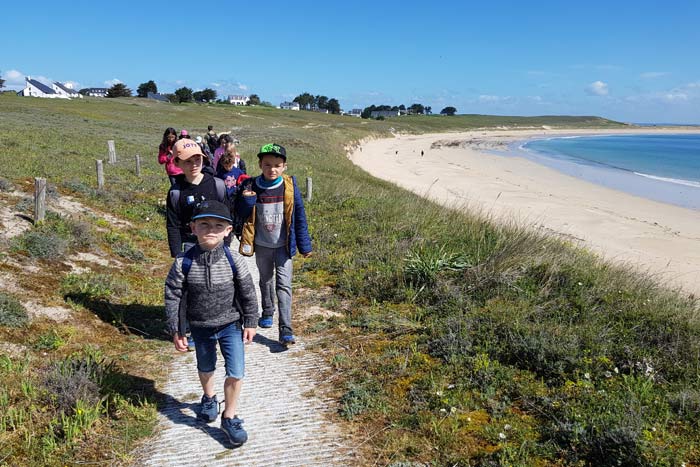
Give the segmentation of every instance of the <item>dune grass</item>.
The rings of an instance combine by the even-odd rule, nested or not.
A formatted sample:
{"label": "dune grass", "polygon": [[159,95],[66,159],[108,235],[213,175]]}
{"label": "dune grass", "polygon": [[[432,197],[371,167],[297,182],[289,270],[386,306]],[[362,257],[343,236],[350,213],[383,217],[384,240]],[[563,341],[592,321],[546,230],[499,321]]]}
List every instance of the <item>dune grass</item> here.
{"label": "dune grass", "polygon": [[[664,465],[699,464],[700,404],[700,328],[697,299],[664,289],[632,270],[604,263],[588,253],[516,226],[497,224],[476,213],[452,212],[365,174],[346,159],[344,149],[364,137],[389,136],[391,131],[434,132],[498,126],[615,127],[620,124],[590,117],[564,117],[416,116],[379,121],[261,108],[162,104],[137,99],[58,101],[0,96],[0,160],[6,180],[28,192],[32,176],[46,176],[57,191],[129,220],[133,226],[122,230],[96,219],[49,219],[68,259],[73,252],[95,249],[123,262],[123,269],[97,268],[92,274],[76,274],[31,251],[33,229],[1,252],[24,264],[39,264],[45,286],[36,285],[37,275],[3,262],[0,271],[18,275],[47,301],[67,301],[85,321],[56,327],[41,319],[20,327],[0,326],[0,341],[30,344],[29,358],[3,357],[0,368],[11,382],[0,396],[6,430],[1,434],[8,464],[51,465],[96,459],[106,451],[111,462],[129,463],[136,442],[151,431],[159,397],[155,386],[162,374],[155,370],[171,347],[162,335],[161,283],[168,266],[162,203],[168,183],[156,161],[155,150],[167,125],[203,134],[208,124],[239,137],[242,156],[253,167],[256,147],[275,140],[287,148],[291,175],[314,178],[314,199],[307,207],[316,255],[296,264],[296,282],[307,288],[332,291],[327,307],[343,303],[344,316],[298,326],[330,337],[319,347],[340,380],[332,391],[339,403],[339,414],[355,427],[368,465]],[[96,190],[94,158],[106,158],[106,140],[115,139],[120,163],[106,166],[106,189]],[[45,400],[46,389],[57,387],[67,373],[80,383],[61,400]],[[94,244],[86,245],[74,240],[84,221],[93,225]],[[142,178],[133,174],[133,154],[142,155]],[[121,440],[118,448],[105,448],[100,442],[106,435]],[[39,402],[48,409],[43,416],[31,415]]]}

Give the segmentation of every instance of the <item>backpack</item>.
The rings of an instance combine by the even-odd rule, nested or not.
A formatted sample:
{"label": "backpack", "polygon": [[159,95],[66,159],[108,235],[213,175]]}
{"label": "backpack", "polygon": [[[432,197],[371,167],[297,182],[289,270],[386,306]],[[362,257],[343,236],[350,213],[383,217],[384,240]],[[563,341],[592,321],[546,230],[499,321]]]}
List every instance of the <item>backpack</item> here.
{"label": "backpack", "polygon": [[[184,288],[179,307],[179,314],[178,331],[181,336],[185,336],[187,332],[186,310],[187,296],[187,290]],[[195,255],[200,248],[196,245],[187,250],[184,255],[182,263],[182,271],[185,279],[183,283],[186,283],[188,274],[191,268]],[[234,282],[236,281],[237,270],[230,249],[224,243],[223,247],[226,256],[231,268]],[[240,310],[242,309],[238,301],[238,296],[234,294],[236,307]]]}

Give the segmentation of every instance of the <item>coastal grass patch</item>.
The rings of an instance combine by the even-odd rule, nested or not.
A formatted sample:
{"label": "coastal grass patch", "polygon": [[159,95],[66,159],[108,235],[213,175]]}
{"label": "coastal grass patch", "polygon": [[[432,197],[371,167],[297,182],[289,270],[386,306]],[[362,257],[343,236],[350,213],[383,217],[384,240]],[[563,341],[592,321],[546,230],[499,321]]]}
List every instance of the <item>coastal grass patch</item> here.
{"label": "coastal grass patch", "polygon": [[[413,133],[501,127],[618,128],[621,124],[590,117],[418,116],[372,121],[312,113],[226,106],[157,104],[138,99],[88,99],[60,102],[0,95],[0,161],[7,169],[3,176],[22,191],[30,192],[33,176],[46,176],[62,195],[71,195],[85,205],[129,220],[134,227],[121,230],[104,219],[92,221],[94,242],[120,268],[94,267],[91,274],[73,274],[59,264],[41,271],[43,287],[34,289],[38,277],[13,268],[21,286],[67,304],[77,315],[74,332],[37,320],[28,325],[45,350],[30,347],[25,358],[0,357],[0,368],[12,383],[0,391],[8,429],[0,434],[2,445],[9,447],[6,462],[27,465],[65,465],[95,462],[134,462],[131,451],[152,430],[159,397],[155,381],[162,381],[171,345],[163,334],[162,281],[171,262],[165,242],[164,199],[169,185],[155,151],[166,126],[188,129],[192,134],[205,133],[208,123],[239,138],[242,157],[253,167],[258,146],[274,140],[288,148],[289,173],[296,176],[303,192],[305,176],[314,177],[314,197],[306,206],[314,243],[314,257],[295,260],[295,280],[307,287],[329,288],[344,317],[312,322],[307,327],[334,338],[322,345],[335,374],[339,415],[361,432],[356,444],[369,451],[367,465],[604,465],[608,462],[648,465],[700,464],[699,438],[698,311],[696,300],[662,289],[647,277],[603,262],[558,240],[491,220],[481,213],[447,209],[367,175],[345,158],[345,150],[365,137],[389,137],[393,132]],[[86,403],[62,413],[53,402],[47,411],[32,419],[44,382],[39,376],[70,357],[83,362],[93,346],[102,350],[100,367],[111,366],[109,384],[99,383],[101,400],[90,399],[89,378],[83,378]],[[118,164],[105,164],[105,188],[97,190],[94,159],[106,159],[108,138],[117,141]],[[25,341],[27,329],[3,327],[0,338],[15,345]],[[141,154],[142,177],[135,177],[133,155]],[[25,260],[26,249],[7,253]],[[136,251],[144,254],[143,261],[129,259]],[[69,243],[68,254],[84,247]],[[26,139],[27,132],[44,136]]]}

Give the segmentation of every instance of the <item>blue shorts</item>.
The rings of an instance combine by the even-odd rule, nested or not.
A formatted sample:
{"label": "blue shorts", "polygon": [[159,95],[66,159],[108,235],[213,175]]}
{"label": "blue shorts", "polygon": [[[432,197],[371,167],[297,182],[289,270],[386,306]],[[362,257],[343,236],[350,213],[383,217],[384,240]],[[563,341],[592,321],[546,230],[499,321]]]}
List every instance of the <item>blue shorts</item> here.
{"label": "blue shorts", "polygon": [[224,360],[226,372],[226,377],[240,379],[244,378],[244,369],[245,363],[243,338],[241,325],[238,321],[224,326],[210,328],[200,327],[191,327],[191,335],[195,342],[197,368],[199,372],[208,373],[215,371],[217,358],[216,346],[217,341]]}

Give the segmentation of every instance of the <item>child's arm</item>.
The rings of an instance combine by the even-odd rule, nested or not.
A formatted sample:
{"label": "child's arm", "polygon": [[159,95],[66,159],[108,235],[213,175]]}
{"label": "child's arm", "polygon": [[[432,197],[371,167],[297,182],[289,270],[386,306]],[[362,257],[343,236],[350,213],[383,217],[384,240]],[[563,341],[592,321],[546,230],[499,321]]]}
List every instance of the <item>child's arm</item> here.
{"label": "child's arm", "polygon": [[165,282],[164,293],[165,308],[167,320],[167,332],[172,336],[176,350],[184,352],[188,350],[187,341],[187,337],[179,333],[179,329],[180,319],[179,314],[181,301],[183,297],[184,275],[181,268],[182,261],[182,257],[178,257],[173,263],[167,277]]}
{"label": "child's arm", "polygon": [[254,281],[249,271],[246,261],[238,253],[233,253],[233,257],[237,276],[235,281],[236,287],[236,292],[243,316],[244,338],[244,342],[251,342],[256,332],[258,316],[258,304]]}
{"label": "child's arm", "polygon": [[296,180],[294,177],[294,217],[296,241],[297,248],[304,258],[312,255],[312,248],[311,239],[308,232],[308,227],[303,200],[301,193],[296,184]]}

